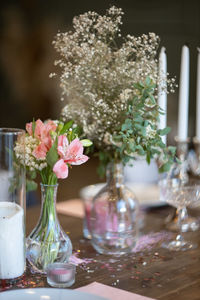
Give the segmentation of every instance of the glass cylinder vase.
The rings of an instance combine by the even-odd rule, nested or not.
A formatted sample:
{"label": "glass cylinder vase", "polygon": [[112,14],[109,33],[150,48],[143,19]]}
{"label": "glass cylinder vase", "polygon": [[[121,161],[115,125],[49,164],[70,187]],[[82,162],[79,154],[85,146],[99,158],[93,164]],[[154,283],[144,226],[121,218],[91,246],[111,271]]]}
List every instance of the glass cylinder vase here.
{"label": "glass cylinder vase", "polygon": [[59,222],[57,217],[56,208],[57,190],[58,184],[54,185],[49,185],[41,184],[41,189],[42,203],[40,217],[37,226],[33,230],[28,237],[26,242],[27,250],[27,258],[34,271],[41,273],[46,273],[46,269],[48,265],[54,262],[68,262],[69,258],[72,253],[72,245],[70,240],[67,234],[63,230]]}
{"label": "glass cylinder vase", "polygon": [[[25,145],[24,143],[25,133],[22,129],[2,128],[0,130],[0,279],[8,280],[12,280],[22,276],[25,270],[26,263],[25,254],[25,197],[26,193],[25,184],[25,170],[24,163]],[[17,157],[15,152],[16,144],[20,140],[21,147],[21,156],[20,161]]]}
{"label": "glass cylinder vase", "polygon": [[131,252],[136,243],[138,231],[138,216],[139,206],[137,201],[133,192],[126,187],[123,183],[123,165],[120,163],[110,163],[107,168],[107,183],[94,198],[92,204],[90,225],[91,235],[91,242],[93,246],[99,253],[106,254],[113,254],[120,255]]}

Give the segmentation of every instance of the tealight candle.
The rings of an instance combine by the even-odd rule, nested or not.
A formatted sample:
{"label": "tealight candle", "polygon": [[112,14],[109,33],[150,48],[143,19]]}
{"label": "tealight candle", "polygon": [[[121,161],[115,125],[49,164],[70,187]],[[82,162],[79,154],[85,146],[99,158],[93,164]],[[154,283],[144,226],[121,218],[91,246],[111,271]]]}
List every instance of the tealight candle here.
{"label": "tealight candle", "polygon": [[75,281],[75,276],[76,266],[70,263],[53,263],[48,265],[46,270],[47,272],[47,282],[50,286],[60,288],[70,287]]}

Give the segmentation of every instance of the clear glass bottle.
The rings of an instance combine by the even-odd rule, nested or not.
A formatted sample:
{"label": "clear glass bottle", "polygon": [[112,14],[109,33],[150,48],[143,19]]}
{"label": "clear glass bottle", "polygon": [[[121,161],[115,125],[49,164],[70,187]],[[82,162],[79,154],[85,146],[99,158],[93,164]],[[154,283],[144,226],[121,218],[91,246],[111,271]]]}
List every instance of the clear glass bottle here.
{"label": "clear glass bottle", "polygon": [[[26,203],[25,198],[26,194],[25,181],[25,171],[24,162],[25,146],[24,142],[25,134],[25,130],[10,128],[0,128],[0,279],[9,280],[15,280],[23,275],[26,266],[25,247],[25,221]],[[18,160],[15,151],[16,144],[20,139],[22,159]]]}
{"label": "clear glass bottle", "polygon": [[33,230],[28,237],[26,242],[27,250],[26,254],[28,260],[32,267],[34,271],[41,273],[46,273],[46,269],[48,265],[54,262],[68,262],[69,258],[72,253],[72,245],[70,240],[67,234],[63,230],[60,225],[57,217],[56,208],[57,190],[58,184],[54,185],[47,185],[41,184],[42,205],[40,217],[37,226]]}
{"label": "clear glass bottle", "polygon": [[92,237],[91,242],[96,251],[103,254],[113,254],[120,255],[131,252],[136,243],[138,231],[138,216],[139,206],[134,193],[123,184],[123,167],[122,163],[110,163],[107,168],[107,182],[106,186],[102,188],[93,200],[91,212],[91,235]]}

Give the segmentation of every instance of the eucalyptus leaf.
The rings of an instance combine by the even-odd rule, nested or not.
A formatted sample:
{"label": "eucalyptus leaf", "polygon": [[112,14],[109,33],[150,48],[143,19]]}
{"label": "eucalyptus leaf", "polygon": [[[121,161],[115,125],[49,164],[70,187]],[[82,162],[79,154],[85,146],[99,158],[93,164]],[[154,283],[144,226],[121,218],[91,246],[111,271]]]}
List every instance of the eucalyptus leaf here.
{"label": "eucalyptus leaf", "polygon": [[158,131],[159,135],[164,136],[168,134],[171,130],[171,128],[169,127],[167,127]]}
{"label": "eucalyptus leaf", "polygon": [[159,171],[160,173],[167,172],[169,171],[171,167],[171,163],[167,162],[166,163],[162,165],[159,169]]}
{"label": "eucalyptus leaf", "polygon": [[151,81],[150,77],[148,75],[145,80],[145,83],[148,87],[150,85]]}
{"label": "eucalyptus leaf", "polygon": [[176,147],[172,146],[168,146],[168,150],[173,154],[175,155],[176,151]]}

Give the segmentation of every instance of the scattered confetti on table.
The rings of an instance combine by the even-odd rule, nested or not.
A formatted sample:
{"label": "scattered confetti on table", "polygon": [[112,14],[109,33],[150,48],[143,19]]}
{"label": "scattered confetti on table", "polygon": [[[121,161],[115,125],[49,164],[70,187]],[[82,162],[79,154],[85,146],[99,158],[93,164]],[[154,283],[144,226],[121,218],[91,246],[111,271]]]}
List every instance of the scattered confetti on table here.
{"label": "scattered confetti on table", "polygon": [[[164,231],[151,233],[140,236],[135,247],[134,248],[132,253],[124,256],[103,256],[98,253],[94,254],[92,250],[92,257],[83,257],[89,253],[86,248],[91,247],[90,241],[83,239],[79,240],[79,247],[73,253],[70,259],[71,263],[76,265],[78,269],[85,273],[85,278],[91,282],[96,274],[102,270],[107,270],[107,276],[113,279],[111,285],[116,286],[120,283],[120,273],[126,270],[130,275],[129,280],[141,280],[142,285],[144,288],[149,284],[156,284],[161,287],[162,285],[157,281],[161,275],[160,272],[155,272],[151,274],[145,271],[148,265],[153,263],[158,260],[163,260],[166,258],[157,251],[153,252],[154,248],[158,250],[161,242],[172,239],[173,233]],[[18,280],[8,281],[10,280],[0,280],[0,291],[4,291],[15,288],[24,288],[47,287],[46,274],[39,274],[36,272],[28,265],[25,274]],[[145,273],[145,277],[143,278],[143,273]]]}

